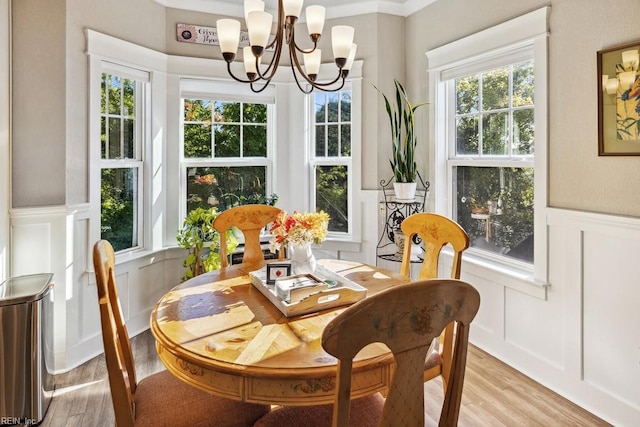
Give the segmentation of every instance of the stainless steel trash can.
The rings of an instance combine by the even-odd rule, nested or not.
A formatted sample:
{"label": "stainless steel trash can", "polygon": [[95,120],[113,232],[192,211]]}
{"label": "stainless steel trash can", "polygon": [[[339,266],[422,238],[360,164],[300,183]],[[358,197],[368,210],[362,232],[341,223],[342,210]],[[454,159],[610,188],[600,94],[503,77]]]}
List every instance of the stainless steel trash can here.
{"label": "stainless steel trash can", "polygon": [[53,373],[53,312],[52,273],[21,276],[9,279],[0,284],[0,425],[33,425],[41,422],[49,406],[55,385]]}

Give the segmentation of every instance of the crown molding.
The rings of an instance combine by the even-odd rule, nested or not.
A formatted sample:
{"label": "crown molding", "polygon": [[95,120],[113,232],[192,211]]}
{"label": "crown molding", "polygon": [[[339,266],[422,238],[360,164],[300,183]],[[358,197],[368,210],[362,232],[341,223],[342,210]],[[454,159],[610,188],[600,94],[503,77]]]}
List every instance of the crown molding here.
{"label": "crown molding", "polygon": [[[437,0],[366,0],[352,1],[348,3],[335,0],[328,0],[324,2],[326,5],[326,15],[328,19],[368,14],[369,13],[382,13],[406,17],[418,11]],[[221,0],[153,0],[166,7],[171,8],[190,10],[214,14],[238,17],[243,17],[244,13],[243,8],[243,4],[237,1]]]}

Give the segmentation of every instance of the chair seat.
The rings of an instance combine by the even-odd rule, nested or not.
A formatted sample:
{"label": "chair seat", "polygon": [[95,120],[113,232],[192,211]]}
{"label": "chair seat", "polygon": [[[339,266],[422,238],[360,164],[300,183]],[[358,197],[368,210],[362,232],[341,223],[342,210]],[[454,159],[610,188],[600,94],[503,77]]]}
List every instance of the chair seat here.
{"label": "chair seat", "polygon": [[176,378],[169,372],[164,370],[145,378],[138,383],[135,395],[136,408],[135,421],[135,426],[174,427],[203,427],[207,426],[226,427],[240,427],[251,426],[259,418],[270,411],[270,406],[236,401],[215,396],[195,388]]}
{"label": "chair seat", "polygon": [[[330,427],[332,423],[333,404],[301,407],[284,407],[272,411],[260,418],[254,425],[256,427],[296,427],[300,426],[309,427]],[[382,413],[385,400],[380,393],[375,394],[351,401],[349,427],[373,427],[377,426]]]}

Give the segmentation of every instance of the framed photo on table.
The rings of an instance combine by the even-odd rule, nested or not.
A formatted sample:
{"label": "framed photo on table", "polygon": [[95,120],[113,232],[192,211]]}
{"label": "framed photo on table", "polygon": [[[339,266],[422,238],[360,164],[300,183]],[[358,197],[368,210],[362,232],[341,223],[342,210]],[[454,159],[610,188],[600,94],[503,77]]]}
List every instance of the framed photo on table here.
{"label": "framed photo on table", "polygon": [[292,275],[291,274],[291,266],[290,262],[288,263],[283,262],[281,263],[271,263],[267,264],[266,269],[266,284],[275,284],[276,279],[278,279]]}
{"label": "framed photo on table", "polygon": [[599,156],[631,156],[640,155],[640,75],[638,74],[639,64],[640,41],[636,41],[603,50],[597,52],[598,88],[598,129],[599,135],[598,152]]}

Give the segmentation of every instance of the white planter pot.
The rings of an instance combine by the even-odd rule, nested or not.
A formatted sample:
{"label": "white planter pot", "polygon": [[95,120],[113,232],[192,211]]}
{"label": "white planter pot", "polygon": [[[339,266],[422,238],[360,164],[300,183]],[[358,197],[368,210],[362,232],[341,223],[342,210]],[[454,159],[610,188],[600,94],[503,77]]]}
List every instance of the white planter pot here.
{"label": "white planter pot", "polygon": [[406,183],[402,183],[394,182],[394,187],[395,197],[396,201],[401,202],[411,202],[415,201],[415,197],[417,182]]}

